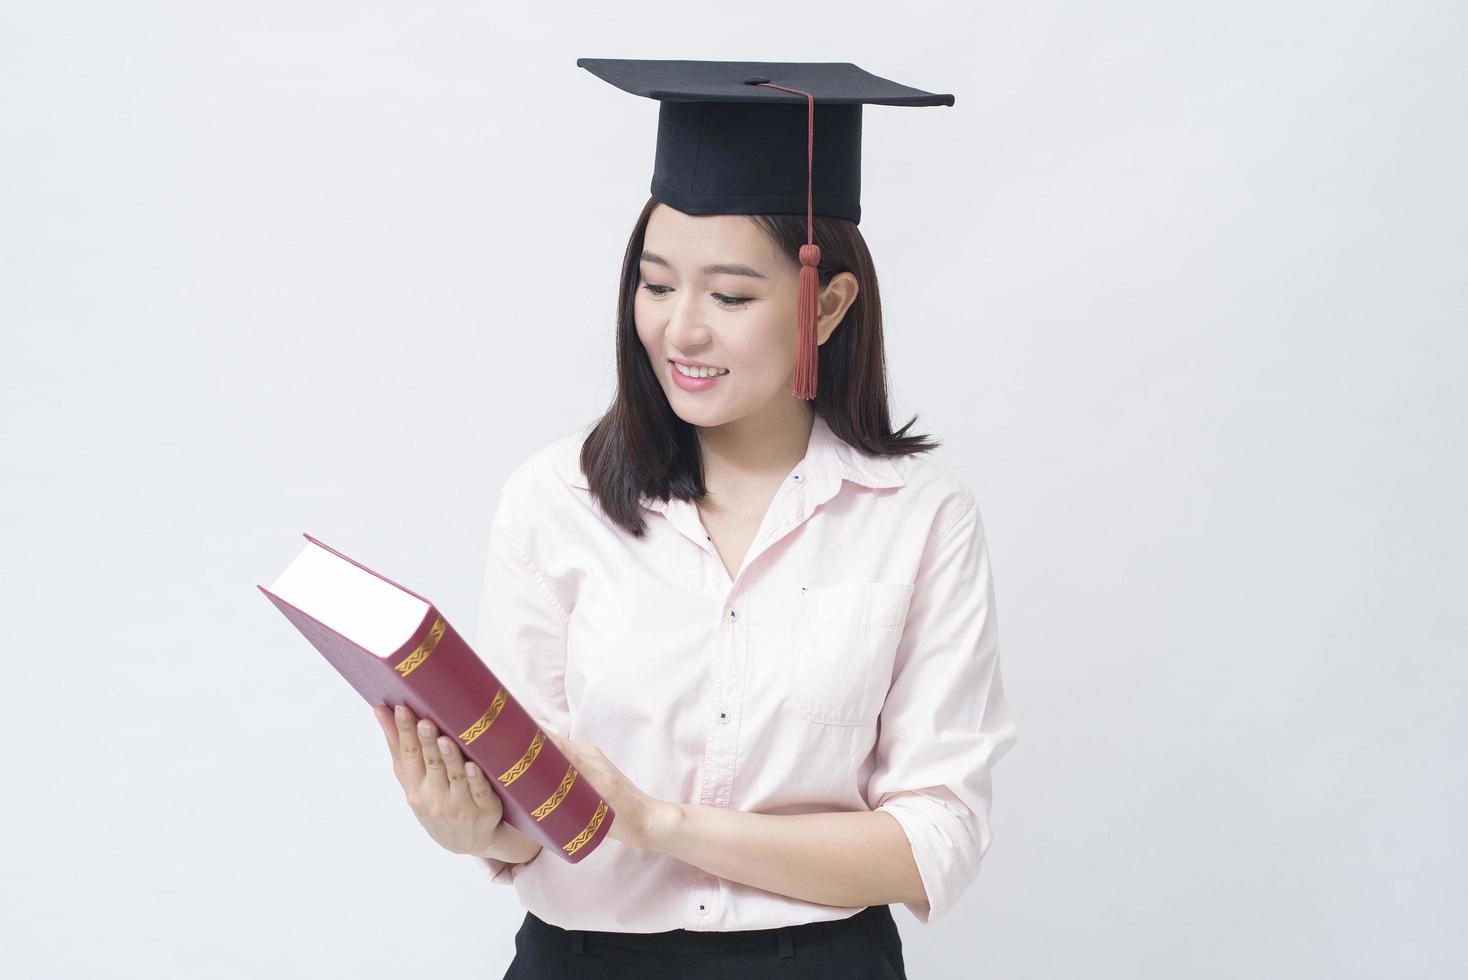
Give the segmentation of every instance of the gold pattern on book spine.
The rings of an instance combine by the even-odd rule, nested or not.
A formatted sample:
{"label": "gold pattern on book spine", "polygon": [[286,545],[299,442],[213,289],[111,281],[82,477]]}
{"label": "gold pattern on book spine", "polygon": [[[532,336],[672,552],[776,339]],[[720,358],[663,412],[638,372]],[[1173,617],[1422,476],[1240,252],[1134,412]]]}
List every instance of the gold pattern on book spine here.
{"label": "gold pattern on book spine", "polygon": [[471,743],[487,731],[501,713],[507,702],[507,694],[502,686],[496,693],[489,707],[471,726],[460,733],[459,740],[466,745]]}
{"label": "gold pattern on book spine", "polygon": [[577,773],[573,766],[568,766],[567,771],[556,791],[544,802],[531,813],[538,822],[556,809],[568,794],[576,778]]}
{"label": "gold pattern on book spine", "polygon": [[577,836],[563,846],[563,850],[568,854],[574,854],[592,838],[600,827],[609,809],[605,801],[599,799],[597,807],[588,824]]}
{"label": "gold pattern on book spine", "polygon": [[498,777],[499,781],[505,785],[509,785],[526,772],[537,757],[546,740],[546,734],[541,730],[537,729],[536,733],[522,757],[510,768]]}
{"label": "gold pattern on book spine", "polygon": [[394,667],[404,678],[423,663],[437,646],[445,631],[445,621],[441,618],[436,618],[423,642],[410,654]]}

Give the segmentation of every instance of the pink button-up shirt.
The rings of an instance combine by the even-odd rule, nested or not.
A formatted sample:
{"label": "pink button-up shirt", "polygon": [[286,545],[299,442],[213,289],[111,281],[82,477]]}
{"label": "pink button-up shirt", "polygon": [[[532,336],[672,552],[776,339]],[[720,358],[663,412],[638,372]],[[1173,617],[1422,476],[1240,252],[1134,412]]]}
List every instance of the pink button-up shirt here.
{"label": "pink button-up shirt", "polygon": [[[649,525],[644,539],[632,538],[601,514],[577,457],[586,429],[561,437],[522,461],[502,486],[492,526],[475,648],[541,727],[593,743],[643,791],[662,799],[773,814],[884,809],[900,823],[910,843],[927,901],[903,903],[924,925],[947,913],[974,879],[990,840],[991,769],[1018,736],[1000,681],[994,589],[982,523],[973,495],[943,467],[920,457],[879,458],[845,443],[817,416],[805,455],[778,491],[732,580],[691,501],[642,499]],[[607,839],[575,866],[543,850],[523,865],[475,857],[497,882],[513,884],[525,909],[562,928],[632,932],[747,930],[850,917],[860,909],[809,902],[723,879],[669,856]]]}

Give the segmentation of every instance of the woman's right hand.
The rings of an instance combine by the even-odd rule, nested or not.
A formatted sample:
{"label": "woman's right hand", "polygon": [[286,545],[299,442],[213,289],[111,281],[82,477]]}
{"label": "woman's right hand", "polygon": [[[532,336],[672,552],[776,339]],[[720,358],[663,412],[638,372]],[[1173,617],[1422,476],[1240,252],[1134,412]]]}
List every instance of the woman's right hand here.
{"label": "woman's right hand", "polygon": [[399,705],[394,712],[382,704],[372,708],[390,748],[394,772],[417,819],[437,843],[453,853],[481,855],[490,845],[503,819],[502,801],[477,765],[464,759],[454,738],[439,735],[429,719],[418,720],[406,705]]}

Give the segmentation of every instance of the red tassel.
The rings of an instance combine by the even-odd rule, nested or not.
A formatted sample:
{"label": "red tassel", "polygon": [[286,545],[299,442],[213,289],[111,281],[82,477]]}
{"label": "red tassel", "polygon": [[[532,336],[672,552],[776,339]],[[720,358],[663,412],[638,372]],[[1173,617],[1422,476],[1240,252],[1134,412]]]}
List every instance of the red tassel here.
{"label": "red tassel", "polygon": [[818,372],[818,348],[816,330],[818,315],[818,266],[821,255],[820,247],[813,243],[800,246],[801,265],[798,283],[797,310],[797,346],[792,391],[795,397],[810,400],[816,397]]}
{"label": "red tassel", "polygon": [[768,81],[754,81],[749,82],[805,96],[807,104],[807,198],[806,219],[807,243],[801,246],[797,302],[797,350],[792,382],[792,393],[795,397],[810,400],[816,397],[818,370],[816,331],[819,286],[818,267],[821,256],[821,249],[813,240],[813,168],[815,97],[809,92],[776,84]]}

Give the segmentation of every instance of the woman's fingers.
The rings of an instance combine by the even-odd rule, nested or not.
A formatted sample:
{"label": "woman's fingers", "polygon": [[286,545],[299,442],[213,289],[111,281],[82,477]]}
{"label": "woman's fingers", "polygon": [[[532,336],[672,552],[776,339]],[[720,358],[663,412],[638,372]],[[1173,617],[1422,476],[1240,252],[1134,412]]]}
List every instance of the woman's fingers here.
{"label": "woman's fingers", "polygon": [[462,807],[468,807],[473,802],[468,790],[466,779],[465,763],[455,740],[446,735],[440,735],[437,740],[438,751],[442,759],[449,788],[449,797]]}
{"label": "woman's fingers", "polygon": [[503,817],[502,802],[494,792],[483,772],[472,760],[466,759],[456,741],[446,736],[440,736],[439,743],[450,785],[450,797],[464,809],[480,811],[492,817],[497,822]]}
{"label": "woman's fingers", "polygon": [[420,719],[417,725],[417,732],[424,766],[423,788],[448,796],[449,786],[443,761],[438,747],[436,726],[427,719]]}
{"label": "woman's fingers", "polygon": [[[440,734],[428,719],[419,719],[403,704],[392,713],[395,724],[388,723],[389,711],[384,707],[373,709],[394,751],[394,767],[405,790],[420,788],[439,791],[465,808],[472,808],[492,814],[497,820],[503,817],[502,802],[489,779],[479,767],[465,758],[458,744],[452,737]],[[416,774],[409,779],[404,773]]]}
{"label": "woman's fingers", "polygon": [[419,738],[416,731],[416,719],[410,709],[405,705],[398,705],[395,711],[395,724],[398,735],[399,775],[406,791],[416,786],[423,781],[425,771]]}
{"label": "woman's fingers", "polygon": [[373,710],[395,750],[395,771],[418,820],[438,844],[458,853],[479,853],[488,844],[503,818],[502,802],[484,773],[464,755],[460,746],[451,735],[442,735],[430,720],[417,718],[406,705],[399,705],[393,710],[377,705]]}
{"label": "woman's fingers", "polygon": [[472,762],[467,762],[466,767],[466,783],[470,797],[479,809],[502,815],[502,802],[484,772]]}

